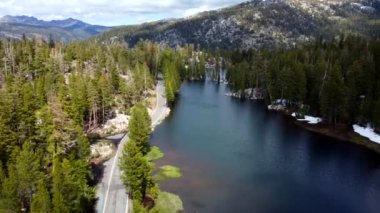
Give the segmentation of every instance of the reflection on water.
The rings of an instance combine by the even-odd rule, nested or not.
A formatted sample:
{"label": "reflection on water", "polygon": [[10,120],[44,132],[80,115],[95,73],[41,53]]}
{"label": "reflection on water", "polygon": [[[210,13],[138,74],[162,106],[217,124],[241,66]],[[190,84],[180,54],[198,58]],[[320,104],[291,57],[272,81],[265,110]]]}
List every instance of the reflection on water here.
{"label": "reflection on water", "polygon": [[228,90],[225,85],[219,85],[209,82],[183,83],[179,100],[170,117],[157,127],[150,142],[160,147],[165,153],[165,157],[158,164],[170,164],[180,167],[183,172],[183,178],[162,182],[163,189],[179,194],[184,202],[186,212],[345,212],[380,212],[380,158],[372,152],[358,146],[310,133],[296,126],[281,114],[268,112],[263,104],[233,99],[224,95]]}

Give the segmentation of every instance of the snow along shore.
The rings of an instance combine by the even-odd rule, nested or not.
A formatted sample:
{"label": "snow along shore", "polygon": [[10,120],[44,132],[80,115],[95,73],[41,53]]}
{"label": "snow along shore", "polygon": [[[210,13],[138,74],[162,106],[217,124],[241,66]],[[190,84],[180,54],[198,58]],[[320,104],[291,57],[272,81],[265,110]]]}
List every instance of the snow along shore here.
{"label": "snow along shore", "polygon": [[374,129],[370,128],[369,126],[365,127],[362,127],[356,124],[353,125],[354,132],[355,132],[361,135],[361,136],[366,137],[370,140],[376,143],[379,143],[380,145],[380,135],[375,132]]}
{"label": "snow along shore", "polygon": [[[316,124],[322,122],[322,119],[318,117],[310,116],[306,115],[305,114],[304,119],[297,119],[297,121],[305,121],[310,124]],[[296,113],[292,113],[292,116],[295,117],[296,117]]]}

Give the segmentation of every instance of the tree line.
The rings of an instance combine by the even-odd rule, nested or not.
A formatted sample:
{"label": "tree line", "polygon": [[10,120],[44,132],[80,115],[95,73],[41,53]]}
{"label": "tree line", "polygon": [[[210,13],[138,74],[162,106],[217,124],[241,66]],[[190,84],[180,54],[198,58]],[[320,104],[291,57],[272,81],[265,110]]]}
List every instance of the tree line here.
{"label": "tree line", "polygon": [[232,89],[236,92],[243,93],[245,88],[260,88],[266,91],[265,98],[269,101],[280,99],[285,99],[289,108],[301,114],[306,113],[323,117],[325,122],[333,124],[347,124],[358,123],[365,124],[369,123],[378,130],[380,129],[380,40],[368,40],[353,36],[341,36],[333,41],[319,40],[314,43],[289,49],[265,50],[255,50],[228,52],[223,53],[229,62],[227,77]]}

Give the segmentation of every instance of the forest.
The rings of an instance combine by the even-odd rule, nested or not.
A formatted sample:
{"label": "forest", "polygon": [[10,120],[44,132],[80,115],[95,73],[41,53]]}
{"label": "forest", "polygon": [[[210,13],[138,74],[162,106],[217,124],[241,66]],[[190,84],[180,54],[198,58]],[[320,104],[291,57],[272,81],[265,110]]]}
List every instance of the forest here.
{"label": "forest", "polygon": [[[176,50],[160,48],[158,44],[146,41],[138,43],[133,49],[124,44],[99,44],[92,42],[74,42],[67,44],[36,39],[29,40],[24,37],[21,41],[11,40],[0,40],[0,102],[0,212],[87,212],[93,208],[95,193],[94,183],[90,160],[90,144],[92,140],[91,130],[99,126],[112,117],[116,109],[129,115],[133,106],[146,99],[147,89],[153,88],[159,72],[163,73],[168,101],[174,101],[180,85],[180,75],[185,75],[185,65],[192,54],[194,47],[190,45]],[[193,62],[189,67],[197,65]]]}
{"label": "forest", "polygon": [[322,117],[325,122],[335,125],[349,125],[356,123],[366,125],[368,123],[378,131],[380,130],[380,40],[367,40],[359,37],[343,35],[331,41],[319,40],[311,44],[299,46],[291,49],[265,50],[255,51],[255,50],[228,52],[223,52],[228,62],[227,80],[234,91],[244,96],[244,90],[248,88],[258,88],[265,92],[264,97],[269,103],[278,100],[285,100],[287,107],[301,115],[308,114]]}

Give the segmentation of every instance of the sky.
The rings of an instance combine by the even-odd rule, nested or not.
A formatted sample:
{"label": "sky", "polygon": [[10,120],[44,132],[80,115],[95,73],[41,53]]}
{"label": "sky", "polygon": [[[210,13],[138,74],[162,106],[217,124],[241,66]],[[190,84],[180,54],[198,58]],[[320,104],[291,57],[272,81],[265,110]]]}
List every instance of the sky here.
{"label": "sky", "polygon": [[203,11],[216,9],[237,4],[247,0],[0,0],[0,16],[9,15],[23,15],[32,16],[44,20],[65,19],[70,17],[84,21],[91,24],[95,24],[107,26],[111,26],[135,24],[151,21],[174,18],[187,17]]}

